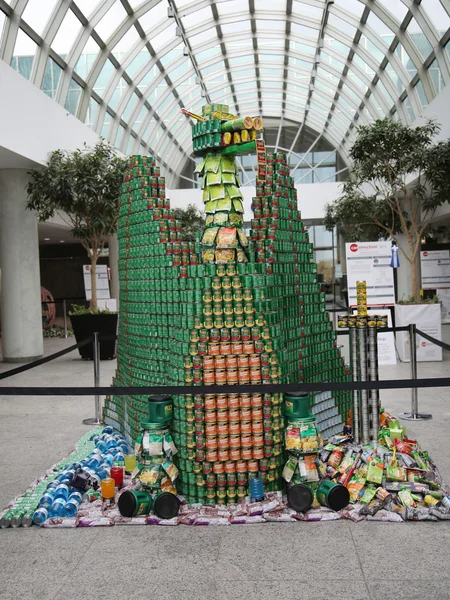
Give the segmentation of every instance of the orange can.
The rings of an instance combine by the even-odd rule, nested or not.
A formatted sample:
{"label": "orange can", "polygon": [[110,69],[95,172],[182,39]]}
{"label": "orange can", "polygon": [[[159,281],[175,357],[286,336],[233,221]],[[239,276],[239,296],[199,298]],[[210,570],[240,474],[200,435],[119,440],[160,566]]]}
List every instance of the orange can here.
{"label": "orange can", "polygon": [[226,383],[227,379],[227,372],[225,369],[215,370],[215,380],[218,385],[223,385]]}
{"label": "orange can", "polygon": [[251,354],[249,358],[249,366],[252,367],[260,367],[260,355],[258,354]]}
{"label": "orange can", "polygon": [[233,408],[228,411],[228,420],[231,422],[239,422],[241,415],[241,413],[239,409],[237,408]]}
{"label": "orange can", "polygon": [[249,369],[245,367],[245,368],[242,367],[238,369],[238,378],[239,384],[244,385],[249,384],[250,380],[250,378]]}
{"label": "orange can", "polygon": [[213,472],[216,474],[225,472],[224,471],[224,463],[222,462],[218,462],[216,457],[216,462],[214,462],[213,467]]}
{"label": "orange can", "polygon": [[224,355],[228,355],[231,354],[231,343],[229,342],[221,342],[220,345],[220,354]]}
{"label": "orange can", "polygon": [[238,361],[237,356],[233,355],[229,355],[227,356],[226,357],[226,365],[227,369],[236,368],[238,367]]}
{"label": "orange can", "polygon": [[253,408],[252,411],[252,420],[255,421],[262,420],[263,418],[263,412],[262,408]]}
{"label": "orange can", "polygon": [[205,433],[207,437],[210,436],[216,436],[217,434],[217,427],[216,423],[207,423],[205,426]]}
{"label": "orange can", "polygon": [[213,356],[221,354],[220,353],[220,345],[217,343],[210,343],[209,346],[209,355]]}
{"label": "orange can", "polygon": [[214,369],[215,364],[214,357],[212,356],[204,356],[203,359],[203,369],[207,370],[210,369]]}
{"label": "orange can", "polygon": [[241,394],[240,399],[240,408],[250,408],[251,406],[251,395],[249,394]]}
{"label": "orange can", "polygon": [[235,394],[232,394],[228,396],[228,400],[227,404],[229,409],[238,409],[240,405],[240,400],[239,395]]}
{"label": "orange can", "polygon": [[208,450],[205,455],[206,461],[209,462],[216,464],[216,462],[218,459],[217,450]]}
{"label": "orange can", "polygon": [[216,450],[218,447],[218,441],[216,436],[206,436],[206,449],[209,450]]}
{"label": "orange can", "polygon": [[254,342],[252,341],[247,341],[243,342],[243,351],[242,349],[243,354],[248,354],[252,355],[254,352]]}
{"label": "orange can", "polygon": [[241,451],[241,458],[245,460],[246,461],[247,461],[253,458],[252,449],[251,447],[249,448],[242,448]]}
{"label": "orange can", "polygon": [[229,447],[229,439],[228,435],[222,435],[217,437],[217,447],[220,449],[228,449]]}
{"label": "orange can", "polygon": [[249,434],[245,434],[241,435],[241,447],[243,448],[247,448],[252,446],[252,436]]}
{"label": "orange can", "polygon": [[215,410],[216,408],[216,397],[215,395],[211,395],[207,394],[209,395],[205,395],[204,406],[205,410]]}
{"label": "orange can", "polygon": [[238,355],[242,354],[243,350],[243,345],[241,341],[233,341],[231,345],[231,351],[233,355]]}
{"label": "orange can", "polygon": [[226,409],[228,405],[228,400],[226,395],[222,394],[216,396],[216,403],[217,409]]}
{"label": "orange can", "polygon": [[230,448],[240,448],[241,446],[241,440],[240,435],[230,435],[229,440],[229,444]]}
{"label": "orange can", "polygon": [[219,449],[217,453],[218,455],[218,460],[221,461],[229,461],[229,450],[227,449]]}
{"label": "orange can", "polygon": [[242,421],[241,420],[240,425],[241,434],[248,434],[252,433],[252,422],[250,421]]}
{"label": "orange can", "polygon": [[246,421],[250,421],[252,417],[252,412],[250,408],[241,408],[241,412],[240,416],[241,420]]}
{"label": "orange can", "polygon": [[216,411],[210,410],[206,410],[205,413],[205,423],[214,423],[214,425],[217,421],[217,415]]}
{"label": "orange can", "polygon": [[263,431],[263,422],[261,421],[253,421],[252,424],[252,433],[262,433]]}
{"label": "orange can", "polygon": [[226,359],[224,356],[220,355],[216,355],[214,358],[214,365],[216,369],[225,369],[226,367]]}
{"label": "orange can", "polygon": [[240,368],[247,367],[248,369],[249,365],[249,359],[248,355],[242,354],[237,357],[238,363],[238,367]]}
{"label": "orange can", "polygon": [[227,462],[226,462],[224,467],[225,473],[235,473],[236,471],[236,466],[234,462],[230,461],[229,461]]}
{"label": "orange can", "polygon": [[237,368],[228,368],[227,371],[227,383],[231,385],[237,384],[238,382],[238,372]]}
{"label": "orange can", "polygon": [[228,427],[228,423],[219,423],[217,426],[217,434],[220,435],[228,435],[229,432]]}
{"label": "orange can", "polygon": [[230,436],[231,435],[240,435],[240,425],[239,421],[233,422],[230,421],[228,427]]}
{"label": "orange can", "polygon": [[260,460],[264,458],[264,452],[263,447],[254,447],[252,451],[253,459]]}
{"label": "orange can", "polygon": [[260,394],[253,394],[251,400],[251,404],[252,408],[258,408],[262,407],[263,401],[262,395]]}
{"label": "orange can", "polygon": [[203,373],[203,380],[205,385],[214,385],[215,383],[215,372],[212,368],[212,370],[205,370]]}
{"label": "orange can", "polygon": [[235,461],[239,461],[241,458],[241,452],[240,448],[230,448],[229,453],[230,460]]}
{"label": "orange can", "polygon": [[260,367],[250,368],[250,379],[253,384],[261,383],[261,372]]}
{"label": "orange can", "polygon": [[243,473],[247,472],[247,464],[246,460],[238,460],[236,463],[236,472],[240,472]]}
{"label": "orange can", "polygon": [[253,446],[256,447],[263,446],[264,440],[264,434],[262,433],[254,433],[252,437]]}
{"label": "orange can", "polygon": [[228,410],[224,409],[221,409],[217,410],[217,422],[220,423],[224,423],[228,422],[228,416],[229,418]]}
{"label": "orange can", "polygon": [[259,469],[258,461],[256,460],[249,460],[248,463],[248,471],[251,472],[257,472]]}

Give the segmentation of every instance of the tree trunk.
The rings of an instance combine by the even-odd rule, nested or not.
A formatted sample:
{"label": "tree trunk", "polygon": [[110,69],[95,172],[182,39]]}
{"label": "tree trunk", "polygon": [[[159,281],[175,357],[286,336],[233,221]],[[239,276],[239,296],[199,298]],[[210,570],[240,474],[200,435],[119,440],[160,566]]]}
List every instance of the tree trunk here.
{"label": "tree trunk", "polygon": [[97,311],[98,309],[97,294],[96,281],[97,283],[96,277],[97,257],[96,253],[91,255],[91,271],[90,269],[91,277],[91,297],[90,306],[92,310]]}
{"label": "tree trunk", "polygon": [[420,299],[420,290],[418,282],[416,265],[415,260],[413,260],[410,265],[411,275],[411,283],[412,295],[416,301]]}

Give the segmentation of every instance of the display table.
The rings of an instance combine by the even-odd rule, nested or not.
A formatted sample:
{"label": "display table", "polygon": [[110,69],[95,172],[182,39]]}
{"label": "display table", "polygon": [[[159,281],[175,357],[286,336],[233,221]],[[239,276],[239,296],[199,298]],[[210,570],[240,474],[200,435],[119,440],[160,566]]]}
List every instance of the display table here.
{"label": "display table", "polygon": [[[401,327],[415,324],[418,329],[439,340],[442,340],[441,321],[441,304],[424,304],[395,305],[395,313],[396,327]],[[417,353],[417,361],[422,362],[443,360],[442,351],[440,347],[417,335],[416,339]],[[396,333],[397,349],[401,362],[410,362],[410,348],[409,331]]]}

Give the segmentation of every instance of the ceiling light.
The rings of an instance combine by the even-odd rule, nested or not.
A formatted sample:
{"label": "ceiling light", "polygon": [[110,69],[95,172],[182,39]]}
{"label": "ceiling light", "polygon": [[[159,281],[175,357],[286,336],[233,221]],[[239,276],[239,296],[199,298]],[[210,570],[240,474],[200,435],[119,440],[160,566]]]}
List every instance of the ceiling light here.
{"label": "ceiling light", "polygon": [[60,240],[60,243],[65,243],[65,240]]}
{"label": "ceiling light", "polygon": [[168,16],[169,18],[173,18],[174,16],[174,10],[172,6],[169,6],[168,9]]}
{"label": "ceiling light", "polygon": [[176,29],[176,36],[181,37],[182,35],[181,27],[179,26],[177,26]]}
{"label": "ceiling light", "polygon": [[183,54],[184,56],[188,56],[189,54],[189,50],[187,46],[186,45],[183,49]]}
{"label": "ceiling light", "polygon": [[44,241],[50,241],[50,238],[46,237],[45,239],[44,237]]}
{"label": "ceiling light", "polygon": [[202,89],[201,92],[201,97],[206,97],[207,95],[207,94],[206,90]]}
{"label": "ceiling light", "polygon": [[195,79],[195,83],[199,85],[201,84],[201,78],[200,76],[196,76]]}

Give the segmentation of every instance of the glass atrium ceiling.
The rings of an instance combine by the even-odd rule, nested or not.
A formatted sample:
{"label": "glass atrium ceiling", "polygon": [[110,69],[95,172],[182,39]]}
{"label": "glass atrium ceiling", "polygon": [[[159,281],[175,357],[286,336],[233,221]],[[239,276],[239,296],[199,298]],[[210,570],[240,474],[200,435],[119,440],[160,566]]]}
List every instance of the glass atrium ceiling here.
{"label": "glass atrium ceiling", "polygon": [[175,187],[183,170],[192,158],[190,120],[179,111],[183,107],[197,112],[205,101],[229,103],[231,112],[278,119],[280,134],[284,123],[298,123],[298,136],[306,125],[339,151],[344,160],[357,126],[387,115],[410,124],[450,80],[450,0],[157,0],[0,0],[0,57],[126,154],[147,152],[157,156],[165,171],[169,187]]}

